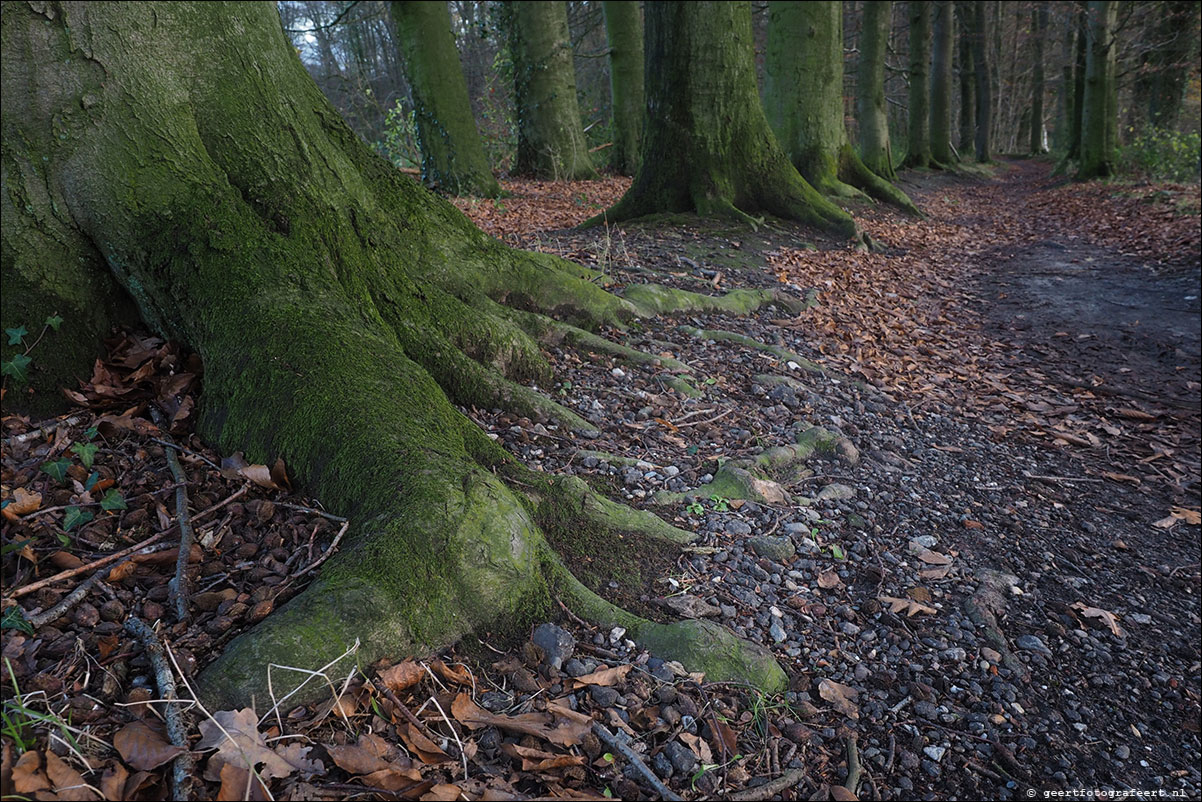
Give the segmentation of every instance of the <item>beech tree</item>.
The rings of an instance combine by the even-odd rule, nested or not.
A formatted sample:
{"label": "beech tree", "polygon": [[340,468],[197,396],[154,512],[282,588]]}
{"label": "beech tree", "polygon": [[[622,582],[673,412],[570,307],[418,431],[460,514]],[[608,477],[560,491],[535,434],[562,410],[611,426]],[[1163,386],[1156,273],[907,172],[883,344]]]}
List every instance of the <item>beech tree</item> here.
{"label": "beech tree", "polygon": [[1196,0],[1168,0],[1155,3],[1154,21],[1147,34],[1149,41],[1145,44],[1135,81],[1135,96],[1144,107],[1148,122],[1154,127],[1171,130],[1177,125],[1191,71],[1197,67],[1199,36],[1199,17],[1202,7]]}
{"label": "beech tree", "polygon": [[960,32],[958,47],[960,104],[959,109],[959,137],[960,149],[967,159],[967,154],[974,152],[974,143],[976,123],[976,74],[969,30],[972,24],[972,3],[961,0],[955,3]]}
{"label": "beech tree", "polygon": [[864,4],[860,42],[860,55],[857,67],[857,117],[861,158],[865,166],[884,179],[891,181],[896,178],[892,158],[887,115],[887,102],[884,88],[886,56],[892,25],[892,0],[868,0]]}
{"label": "beech tree", "polygon": [[907,153],[903,165],[910,167],[929,167],[932,160],[930,138],[930,87],[928,82],[931,47],[931,4],[925,0],[909,0],[908,5],[909,27],[909,96]]}
{"label": "beech tree", "polygon": [[838,232],[850,238],[859,235],[851,217],[817,192],[801,177],[773,136],[756,91],[750,2],[684,2],[669,0],[648,4],[645,9],[645,82],[646,102],[640,165],[631,186],[617,204],[588,223],[623,220],[663,212],[696,212],[703,215],[723,215],[754,223],[753,215],[763,212]]}
{"label": "beech tree", "polygon": [[466,84],[452,32],[449,8],[444,0],[392,1],[390,11],[394,21],[407,80],[410,85],[422,158],[422,177],[427,184],[451,193],[495,197],[501,195],[501,190],[488,164],[470,106]]}
{"label": "beech tree", "polygon": [[[454,406],[505,407],[545,421],[564,435],[592,426],[527,386],[551,378],[538,342],[549,339],[630,360],[653,359],[572,325],[619,324],[648,310],[602,290],[597,273],[551,256],[511,250],[476,229],[455,207],[397,171],[360,141],[321,94],[284,36],[274,3],[9,3],[0,17],[5,111],[2,123],[2,325],[10,327],[60,313],[59,348],[39,358],[61,374],[88,375],[99,329],[136,320],[194,350],[204,362],[204,388],[196,418],[198,435],[226,454],[240,449],[254,462],[285,460],[294,479],[349,521],[352,529],[313,585],[229,646],[198,678],[201,696],[220,706],[266,700],[268,664],[320,667],[360,640],[353,663],[415,655],[479,628],[520,633],[558,597],[585,619],[626,627],[636,640],[715,679],[741,679],[773,691],[783,690],[785,676],[768,652],[709,622],[650,623],[606,602],[569,572],[551,543],[567,543],[579,553],[641,560],[649,548],[672,549],[694,536],[596,495],[580,480],[527,470]],[[728,299],[674,292],[670,297],[693,309],[714,308]],[[737,298],[748,309],[775,296],[743,290]]]}
{"label": "beech tree", "polygon": [[1046,2],[1039,2],[1032,12],[1033,48],[1033,67],[1031,117],[1029,151],[1033,154],[1044,153],[1044,99],[1045,87],[1044,64],[1044,40],[1048,27],[1048,8]]}
{"label": "beech tree", "polygon": [[974,140],[976,161],[983,163],[991,161],[991,133],[993,97],[991,87],[990,60],[988,56],[988,4],[983,2],[973,2],[967,5],[971,18],[971,26],[968,33],[975,80],[975,133]]}
{"label": "beech tree", "polygon": [[1117,3],[1110,0],[1093,0],[1087,4],[1088,38],[1086,51],[1085,88],[1081,111],[1080,165],[1076,176],[1080,179],[1110,176],[1114,171],[1117,143],[1117,107],[1115,95],[1115,53],[1114,30],[1117,17]]}
{"label": "beech tree", "polygon": [[950,0],[935,1],[932,16],[933,39],[931,69],[930,135],[932,159],[947,166],[957,161],[951,144],[952,126],[952,94],[954,39],[954,3]]}
{"label": "beech tree", "polygon": [[603,5],[610,65],[610,80],[613,126],[613,145],[610,163],[615,170],[626,175],[633,175],[638,163],[643,117],[644,95],[644,61],[642,23],[638,0],[604,0]]}
{"label": "beech tree", "polygon": [[836,1],[806,2],[776,0],[769,3],[768,37],[765,61],[764,106],[779,142],[798,171],[818,192],[835,197],[859,196],[863,192],[917,214],[917,209],[904,193],[866,167],[849,143],[843,117],[842,4]]}
{"label": "beech tree", "polygon": [[571,43],[569,35],[566,6],[563,0],[507,0],[503,5],[508,24],[513,65],[518,134],[515,173],[559,180],[596,178],[584,133],[578,106]]}

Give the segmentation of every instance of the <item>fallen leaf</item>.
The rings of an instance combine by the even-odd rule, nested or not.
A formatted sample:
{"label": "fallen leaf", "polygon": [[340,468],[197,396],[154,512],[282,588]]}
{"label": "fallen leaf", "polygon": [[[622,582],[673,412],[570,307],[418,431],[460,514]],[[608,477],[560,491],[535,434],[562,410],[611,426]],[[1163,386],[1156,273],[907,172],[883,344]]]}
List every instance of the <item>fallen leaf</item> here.
{"label": "fallen leaf", "polygon": [[922,562],[932,565],[950,565],[952,562],[952,558],[940,553],[928,549],[924,549],[916,555]]}
{"label": "fallen leaf", "polygon": [[939,579],[945,578],[949,573],[951,569],[951,565],[944,565],[920,570],[919,574],[920,578],[928,580]]}
{"label": "fallen leaf", "polygon": [[127,765],[139,770],[150,771],[168,762],[178,755],[186,751],[183,747],[171,744],[164,733],[141,721],[135,721],[125,726],[114,735],[112,744]]}
{"label": "fallen leaf", "polygon": [[574,678],[574,688],[579,688],[588,685],[611,686],[623,680],[633,667],[630,663],[615,667],[602,669]]}
{"label": "fallen leaf", "polygon": [[108,800],[118,800],[130,798],[125,794],[125,786],[130,774],[122,763],[114,763],[106,768],[100,780],[99,787],[104,798]]}
{"label": "fallen leaf", "polygon": [[[275,480],[275,470],[261,464],[248,464],[240,450],[221,460],[221,474],[228,479],[244,478],[262,487],[273,490],[280,490],[285,489],[285,485]],[[276,465],[282,469],[282,461],[277,461]]]}
{"label": "fallen leaf", "polygon": [[395,767],[392,758],[398,754],[397,750],[378,736],[369,733],[361,736],[355,744],[338,745],[328,744],[324,747],[336,765],[348,773],[355,775],[362,775]]}
{"label": "fallen leaf", "polygon": [[69,802],[79,802],[99,799],[98,793],[89,787],[84,779],[82,774],[52,752],[47,750],[46,757],[46,772],[53,786],[57,799]]}
{"label": "fallen leaf", "polygon": [[1114,481],[1129,483],[1136,486],[1140,485],[1142,483],[1140,479],[1130,475],[1111,472],[1103,472],[1103,476]]}
{"label": "fallen leaf", "polygon": [[469,687],[474,687],[475,683],[471,672],[462,666],[448,666],[443,660],[434,660],[431,664],[432,668],[441,676],[448,681],[457,684]]}
{"label": "fallen leaf", "polygon": [[859,695],[855,689],[828,679],[822,679],[819,683],[818,689],[820,697],[831,704],[834,708],[844,715],[854,720],[858,720],[859,716],[858,706],[853,702]]}
{"label": "fallen leaf", "polygon": [[1148,413],[1141,410],[1129,407],[1115,409],[1115,413],[1122,417],[1135,420],[1147,421],[1151,421],[1155,420],[1157,416]]}
{"label": "fallen leaf", "polygon": [[200,721],[199,726],[202,737],[195,747],[197,751],[218,748],[217,754],[209,759],[205,774],[206,779],[220,780],[220,764],[230,764],[248,770],[258,767],[258,774],[265,780],[287,776],[297,770],[307,773],[316,773],[324,768],[319,762],[306,760],[305,756],[311,748],[292,744],[297,749],[287,748],[277,751],[267,745],[258,730],[258,720],[252,708],[245,708],[238,711],[219,711],[213,714],[213,719]]}
{"label": "fallen leaf", "polygon": [[907,599],[888,596],[880,596],[879,600],[889,604],[892,613],[906,612],[908,618],[920,613],[929,614],[933,615],[937,613],[936,609],[911,599]]}
{"label": "fallen leaf", "polygon": [[41,768],[41,754],[35,751],[30,750],[23,753],[12,768],[12,789],[15,793],[32,798],[39,791],[49,791],[51,787],[50,782]]}
{"label": "fallen leaf", "polygon": [[841,585],[842,581],[837,572],[832,569],[827,569],[819,573],[817,580],[820,588],[825,589],[831,589]]}
{"label": "fallen leaf", "polygon": [[13,500],[0,511],[8,521],[16,521],[22,515],[33,512],[40,508],[42,500],[42,494],[28,491],[24,488],[18,487],[13,492]]}
{"label": "fallen leaf", "polygon": [[713,763],[713,755],[709,745],[705,740],[698,736],[685,732],[681,732],[678,737],[699,759],[702,764],[708,764]]}
{"label": "fallen leaf", "polygon": [[964,528],[970,529],[981,530],[985,528],[984,524],[978,521],[967,519],[963,521]]}
{"label": "fallen leaf", "polygon": [[928,603],[932,601],[932,597],[930,591],[926,588],[921,586],[917,586],[907,589],[906,594],[907,596],[915,601],[923,603]]}
{"label": "fallen leaf", "polygon": [[478,707],[466,693],[459,693],[452,704],[452,712],[457,720],[472,729],[477,729],[488,726],[494,726],[507,731],[516,732],[547,740],[561,746],[573,746],[579,744],[590,728],[587,724],[569,719],[557,721],[551,714],[533,712],[513,716],[497,715]]}
{"label": "fallen leaf", "polygon": [[408,660],[388,668],[378,674],[379,678],[388,689],[396,693],[406,690],[421,681],[425,676],[425,671],[414,661]]}
{"label": "fallen leaf", "polygon": [[262,781],[245,768],[238,767],[231,763],[226,763],[221,766],[220,775],[221,786],[218,791],[217,797],[218,802],[242,802],[246,800],[253,802],[263,802],[272,798]]}
{"label": "fallen leaf", "polygon": [[409,722],[406,721],[397,726],[398,733],[411,752],[415,753],[423,763],[435,765],[453,760],[449,755]]}
{"label": "fallen leaf", "polygon": [[506,743],[501,746],[501,751],[510,756],[520,761],[522,771],[544,771],[571,766],[585,766],[585,757],[576,755],[558,755],[533,748],[525,747],[512,743]]}
{"label": "fallen leaf", "polygon": [[1117,622],[1117,616],[1113,613],[1104,609],[1086,605],[1081,602],[1077,602],[1071,605],[1071,608],[1079,610],[1084,617],[1099,619],[1107,626],[1116,637],[1123,637],[1125,634]]}

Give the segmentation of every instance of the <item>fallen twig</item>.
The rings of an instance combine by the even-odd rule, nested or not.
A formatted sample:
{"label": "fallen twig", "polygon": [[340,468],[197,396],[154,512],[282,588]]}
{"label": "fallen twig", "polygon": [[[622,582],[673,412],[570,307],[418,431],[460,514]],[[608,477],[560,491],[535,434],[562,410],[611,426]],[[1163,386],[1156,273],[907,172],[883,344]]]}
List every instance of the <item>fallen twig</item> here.
{"label": "fallen twig", "polygon": [[760,802],[768,799],[799,783],[804,779],[806,774],[805,770],[800,768],[791,770],[775,779],[753,788],[748,788],[730,794],[725,798],[739,802]]}
{"label": "fallen twig", "polygon": [[[28,584],[15,589],[8,594],[8,598],[15,599],[62,580],[102,567],[132,554],[157,542],[175,529],[176,525],[172,525],[156,533],[147,539],[127,548],[81,566],[65,570],[52,576]],[[245,486],[229,497],[192,517],[194,522],[224,506],[247,492],[249,486]]]}
{"label": "fallen twig", "polygon": [[[171,446],[165,453],[170,471],[178,486],[175,493],[176,513],[176,523],[180,531],[180,536],[175,575],[168,583],[169,597],[174,606],[177,620],[186,621],[189,613],[188,606],[190,594],[187,570],[194,534],[188,507],[188,499],[186,487],[187,478],[179,462],[175,444],[168,440],[158,440],[158,442]],[[156,425],[165,432],[168,424],[161,411],[152,406],[151,413]]]}
{"label": "fallen twig", "polygon": [[283,584],[285,585],[314,570],[331,557],[348,529],[350,522],[345,520],[339,531],[330,545],[322,555],[315,561],[306,567],[299,569],[288,577]]}
{"label": "fallen twig", "polygon": [[70,593],[49,609],[28,619],[28,623],[36,630],[49,623],[58,619],[85,598],[96,583],[106,578],[110,570],[99,571],[78,586]]}
{"label": "fallen twig", "polygon": [[608,729],[594,721],[591,726],[592,732],[609,747],[621,753],[635,770],[662,799],[674,802],[681,802],[682,798],[662,783],[659,779],[647,766],[639,755],[630,748],[628,744],[618,740]]}
{"label": "fallen twig", "polygon": [[46,424],[25,433],[4,438],[4,446],[9,447],[27,442],[64,427],[70,427],[82,422],[88,417],[88,413],[77,413],[66,418]]}
{"label": "fallen twig", "polygon": [[1089,478],[1067,477],[1031,474],[1025,471],[1021,474],[1026,478],[1040,480],[1048,482],[1081,483],[1102,483],[1106,480],[1095,478]]}
{"label": "fallen twig", "polygon": [[[124,629],[139,640],[145,650],[153,668],[160,698],[166,702],[165,714],[167,733],[171,743],[188,750],[188,743],[183,713],[177,703],[176,688],[174,676],[166,658],[164,645],[151,627],[139,617],[131,616],[124,625]],[[170,780],[171,788],[170,798],[176,800],[190,800],[194,761],[191,751],[184,751],[174,758]]]}
{"label": "fallen twig", "polygon": [[349,519],[322,510],[306,506],[288,502],[274,502],[275,506],[298,510],[318,515],[337,522],[345,522]]}
{"label": "fallen twig", "polygon": [[854,795],[857,793],[857,787],[859,784],[862,772],[862,767],[859,758],[857,742],[857,735],[853,733],[847,738],[846,748],[848,768],[848,772],[844,787]]}

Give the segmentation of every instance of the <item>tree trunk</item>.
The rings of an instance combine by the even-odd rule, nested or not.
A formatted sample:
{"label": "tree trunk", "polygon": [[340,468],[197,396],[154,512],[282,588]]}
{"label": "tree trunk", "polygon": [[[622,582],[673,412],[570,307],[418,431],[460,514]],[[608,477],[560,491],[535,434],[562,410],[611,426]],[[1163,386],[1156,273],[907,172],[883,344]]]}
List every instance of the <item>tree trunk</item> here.
{"label": "tree trunk", "polygon": [[869,0],[864,4],[857,81],[857,111],[861,157],[865,166],[886,180],[893,181],[896,177],[892,159],[888,125],[887,104],[884,88],[886,55],[891,28],[893,3],[889,0]]}
{"label": "tree trunk", "polygon": [[836,0],[805,2],[774,0],[770,4],[765,66],[764,105],[769,121],[789,159],[809,184],[826,196],[855,197],[863,192],[901,207],[912,214],[919,213],[910,200],[894,186],[867,168],[853,150],[847,137],[843,116],[843,44],[841,3]]}
{"label": "tree trunk", "polygon": [[588,179],[597,177],[589,155],[578,106],[573,58],[565,3],[561,0],[509,0],[504,5],[509,24],[518,122],[518,145],[514,173],[556,180]]}
{"label": "tree trunk", "polygon": [[[547,309],[570,321],[617,324],[641,309],[596,287],[597,274],[554,257],[510,250],[478,230],[453,206],[397,172],[359,140],[320,93],[282,32],[274,3],[92,3],[5,4],[2,17],[3,79],[3,326],[10,326],[12,291],[33,288],[27,303],[39,316],[111,297],[114,282],[126,289],[145,324],[200,354],[206,371],[196,431],[223,453],[242,449],[253,462],[285,460],[297,481],[352,524],[343,546],[308,589],[230,646],[199,678],[202,696],[220,707],[267,699],[267,665],[322,666],[358,639],[361,649],[345,665],[420,653],[481,627],[517,633],[551,608],[552,593],[600,624],[621,624],[649,645],[693,667],[783,690],[784,675],[768,653],[709,623],[652,624],[608,604],[569,574],[543,534],[574,538],[582,553],[646,555],[645,547],[669,548],[693,536],[592,494],[581,480],[536,474],[518,463],[454,406],[503,407],[543,419],[566,434],[589,424],[524,384],[551,378],[535,337],[587,340],[591,335],[531,310]],[[70,337],[82,340],[95,321],[85,318]],[[594,336],[594,347],[620,347]]]}
{"label": "tree trunk", "polygon": [[637,0],[604,0],[603,4],[610,65],[610,80],[613,126],[613,144],[610,163],[615,170],[624,175],[634,175],[638,165],[644,108],[644,60],[641,12]]}
{"label": "tree trunk", "polygon": [[1040,154],[1045,151],[1043,135],[1044,131],[1044,99],[1045,89],[1044,66],[1044,38],[1047,34],[1048,24],[1048,3],[1041,0],[1032,12],[1034,63],[1032,83],[1032,97],[1029,151],[1033,154]]}
{"label": "tree trunk", "polygon": [[931,154],[934,162],[944,165],[951,165],[956,161],[951,147],[952,125],[952,66],[954,47],[954,5],[952,0],[940,0],[934,4],[933,16],[933,33],[930,126]]}
{"label": "tree trunk", "polygon": [[1191,69],[1196,68],[1199,39],[1198,34],[1199,18],[1202,8],[1195,0],[1173,0],[1158,4],[1158,13],[1151,31],[1152,41],[1148,43],[1136,80],[1136,97],[1141,99],[1145,105],[1148,123],[1154,127],[1166,130],[1174,130],[1178,122]]}
{"label": "tree trunk", "polygon": [[929,72],[931,45],[931,3],[926,0],[910,0],[908,4],[909,20],[909,94],[907,154],[903,164],[909,167],[929,167],[931,162]]}
{"label": "tree trunk", "polygon": [[645,69],[646,110],[640,166],[630,189],[616,205],[588,223],[629,219],[656,213],[694,211],[703,215],[725,215],[756,224],[753,214],[763,212],[832,230],[850,238],[860,236],[852,218],[813,189],[795,169],[773,135],[757,95],[752,46],[751,15],[749,2],[658,2],[645,7],[646,64]]}
{"label": "tree trunk", "polygon": [[976,118],[975,123],[975,157],[979,163],[991,162],[991,136],[992,102],[990,61],[988,57],[989,43],[987,18],[990,11],[986,2],[975,2],[971,4],[972,26],[970,39],[974,66]]}
{"label": "tree trunk", "polygon": [[958,45],[960,101],[959,138],[960,149],[966,159],[974,147],[976,120],[976,74],[971,43],[973,14],[971,2],[956,2],[956,10],[960,23],[960,35]]}
{"label": "tree trunk", "polygon": [[422,177],[427,184],[455,195],[499,196],[501,191],[486,159],[468,98],[466,83],[455,44],[448,7],[444,0],[415,0],[408,2],[392,1],[390,8],[415,109],[419,141],[422,157]]}
{"label": "tree trunk", "polygon": [[1081,119],[1081,156],[1077,179],[1113,176],[1115,162],[1117,111],[1114,103],[1115,61],[1114,29],[1117,17],[1117,3],[1110,0],[1095,0],[1088,3],[1088,40],[1086,56],[1085,85]]}

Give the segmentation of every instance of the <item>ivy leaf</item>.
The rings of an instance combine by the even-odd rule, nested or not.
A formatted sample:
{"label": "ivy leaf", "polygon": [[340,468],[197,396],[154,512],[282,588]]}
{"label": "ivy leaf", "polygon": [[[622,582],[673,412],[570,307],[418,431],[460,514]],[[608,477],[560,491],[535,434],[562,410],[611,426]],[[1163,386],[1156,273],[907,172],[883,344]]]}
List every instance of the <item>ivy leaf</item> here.
{"label": "ivy leaf", "polygon": [[28,333],[27,329],[23,326],[5,329],[5,332],[9,337],[8,345],[15,345],[20,344]]}
{"label": "ivy leaf", "polygon": [[84,485],[85,492],[90,492],[92,488],[96,485],[99,480],[99,476],[98,472],[92,472],[88,477]]}
{"label": "ivy leaf", "polygon": [[98,433],[98,426],[92,426],[85,430],[84,435],[90,440],[94,439]]}
{"label": "ivy leaf", "polygon": [[110,489],[103,498],[100,503],[101,508],[107,511],[122,510],[128,509],[126,503],[121,493],[115,489]]}
{"label": "ivy leaf", "polygon": [[67,477],[67,470],[71,463],[69,459],[60,458],[59,459],[45,463],[41,466],[41,470],[46,473],[59,482],[65,482]]}
{"label": "ivy leaf", "polygon": [[56,331],[58,331],[64,319],[56,313],[46,318],[45,325]]}
{"label": "ivy leaf", "polygon": [[75,527],[86,523],[94,519],[94,514],[92,511],[73,506],[66,508],[63,524],[64,531],[69,531]]}
{"label": "ivy leaf", "polygon": [[71,451],[79,457],[85,468],[90,469],[94,461],[95,456],[98,450],[98,445],[91,443],[75,443],[72,448]]}
{"label": "ivy leaf", "polygon": [[24,632],[29,635],[34,635],[34,631],[32,626],[25,618],[22,608],[18,605],[13,605],[6,610],[0,620],[0,629],[5,630],[14,629]]}
{"label": "ivy leaf", "polygon": [[0,373],[12,376],[15,380],[23,382],[27,379],[27,371],[28,367],[31,363],[31,358],[23,354],[15,354],[11,360],[0,363]]}

